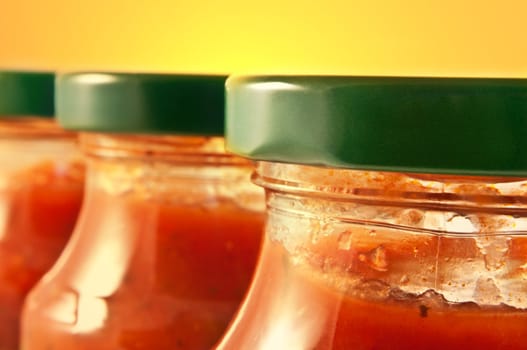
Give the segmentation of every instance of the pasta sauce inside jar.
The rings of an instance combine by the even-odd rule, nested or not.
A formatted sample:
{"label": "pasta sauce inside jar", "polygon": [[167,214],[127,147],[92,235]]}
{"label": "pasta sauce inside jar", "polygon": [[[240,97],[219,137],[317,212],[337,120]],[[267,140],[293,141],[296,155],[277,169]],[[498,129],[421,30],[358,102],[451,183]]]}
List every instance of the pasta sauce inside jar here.
{"label": "pasta sauce inside jar", "polygon": [[263,192],[249,180],[253,164],[247,160],[225,153],[223,131],[224,77],[141,74],[65,74],[58,79],[58,113],[61,123],[67,128],[81,131],[80,143],[87,160],[86,199],[72,239],[59,261],[31,293],[25,305],[22,327],[22,349],[208,349],[220,338],[246,291],[252,275],[260,245],[263,221]]}
{"label": "pasta sauce inside jar", "polygon": [[[527,323],[527,298],[525,276],[527,240],[527,142],[523,136],[527,121],[527,81],[515,79],[398,78],[372,77],[242,77],[230,79],[227,84],[227,144],[234,152],[259,162],[253,180],[265,188],[267,199],[266,233],[254,280],[237,316],[217,348],[225,349],[527,349],[523,336]],[[308,119],[311,128],[299,127]]]}
{"label": "pasta sauce inside jar", "polygon": [[54,122],[54,73],[0,71],[0,349],[18,349],[19,320],[23,302],[26,295],[42,276],[55,262],[69,238],[74,226],[81,204],[83,192],[84,170],[76,144],[75,135],[64,131]]}

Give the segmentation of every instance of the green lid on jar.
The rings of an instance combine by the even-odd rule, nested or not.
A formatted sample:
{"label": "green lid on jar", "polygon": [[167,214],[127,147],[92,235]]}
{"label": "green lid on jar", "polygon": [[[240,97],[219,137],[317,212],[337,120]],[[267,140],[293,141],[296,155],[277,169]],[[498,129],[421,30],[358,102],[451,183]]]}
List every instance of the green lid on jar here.
{"label": "green lid on jar", "polygon": [[22,117],[26,116],[50,118],[54,116],[54,84],[55,74],[47,72],[0,71],[0,117]]}
{"label": "green lid on jar", "polygon": [[120,73],[93,73],[72,73],[59,75],[56,82],[57,96],[56,100],[58,121],[63,127],[70,130],[121,133],[149,133],[195,135],[216,135],[220,136],[224,134],[224,91],[226,76]]}
{"label": "green lid on jar", "polygon": [[356,169],[408,172],[476,175],[527,176],[527,79],[438,78],[282,76],[234,77],[227,80],[227,120],[226,131],[228,148],[235,153],[252,159]]}

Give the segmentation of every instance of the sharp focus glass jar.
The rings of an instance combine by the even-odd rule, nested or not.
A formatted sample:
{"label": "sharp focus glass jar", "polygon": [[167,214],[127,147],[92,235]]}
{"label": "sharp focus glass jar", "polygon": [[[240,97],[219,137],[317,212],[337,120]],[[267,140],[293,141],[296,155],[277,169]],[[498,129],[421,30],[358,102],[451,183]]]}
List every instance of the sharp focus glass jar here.
{"label": "sharp focus glass jar", "polygon": [[1,71],[0,76],[0,350],[18,349],[19,319],[24,298],[30,289],[55,262],[70,236],[82,201],[84,173],[74,134],[63,131],[53,120],[54,108],[54,74],[44,73]]}
{"label": "sharp focus glass jar", "polygon": [[229,147],[237,153],[259,161],[253,180],[266,189],[267,211],[266,234],[254,280],[240,311],[217,348],[222,350],[255,349],[527,349],[524,335],[527,330],[527,138],[527,81],[510,79],[457,79],[338,77],[249,77],[230,79],[227,84],[227,138]]}
{"label": "sharp focus glass jar", "polygon": [[122,74],[86,74],[62,75],[58,80],[58,116],[64,127],[81,131],[80,145],[87,158],[86,198],[73,237],[59,261],[30,294],[25,306],[22,328],[22,350],[122,349],[208,349],[219,339],[236,310],[248,287],[260,247],[264,208],[263,191],[250,182],[251,162],[224,152],[223,133],[224,77]]}

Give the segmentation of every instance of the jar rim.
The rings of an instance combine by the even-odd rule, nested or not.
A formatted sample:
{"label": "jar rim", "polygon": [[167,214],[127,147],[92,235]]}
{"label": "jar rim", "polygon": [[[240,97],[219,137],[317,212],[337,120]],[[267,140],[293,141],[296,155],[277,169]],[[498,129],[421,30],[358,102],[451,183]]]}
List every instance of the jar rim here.
{"label": "jar rim", "polygon": [[224,138],[220,136],[172,136],[166,135],[144,134],[94,133],[81,132],[78,137],[81,150],[89,157],[94,157],[121,160],[135,160],[148,162],[155,161],[177,164],[219,166],[253,166],[253,162],[249,160],[227,152],[224,146]]}
{"label": "jar rim", "polygon": [[7,116],[0,116],[0,136],[2,139],[17,140],[24,140],[28,139],[32,140],[37,139],[41,139],[45,140],[50,139],[67,139],[76,140],[77,134],[66,130],[62,129],[54,119],[42,118],[35,116],[18,116],[14,118]]}
{"label": "jar rim", "polygon": [[510,213],[527,212],[527,178],[497,177],[488,177],[455,175],[404,173],[346,169],[337,169],[305,165],[259,161],[252,176],[253,182],[268,190],[300,197],[320,198],[342,202],[383,203],[390,206],[401,206],[410,205],[415,207],[440,208],[461,208],[468,211],[485,211]]}

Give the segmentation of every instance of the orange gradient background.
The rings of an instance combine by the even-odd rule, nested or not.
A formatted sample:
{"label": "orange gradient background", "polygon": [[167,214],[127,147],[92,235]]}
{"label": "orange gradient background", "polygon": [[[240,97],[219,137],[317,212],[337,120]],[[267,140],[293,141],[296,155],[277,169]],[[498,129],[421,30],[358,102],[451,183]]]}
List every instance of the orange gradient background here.
{"label": "orange gradient background", "polygon": [[0,68],[17,68],[73,70],[115,70],[220,73],[281,73],[474,76],[502,76],[527,77],[527,0],[478,1],[474,0],[350,0],[346,1],[272,0],[261,1],[219,0],[0,0]]}

